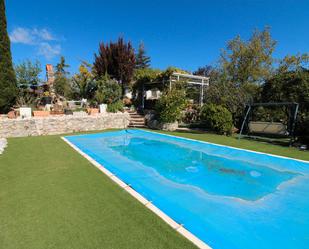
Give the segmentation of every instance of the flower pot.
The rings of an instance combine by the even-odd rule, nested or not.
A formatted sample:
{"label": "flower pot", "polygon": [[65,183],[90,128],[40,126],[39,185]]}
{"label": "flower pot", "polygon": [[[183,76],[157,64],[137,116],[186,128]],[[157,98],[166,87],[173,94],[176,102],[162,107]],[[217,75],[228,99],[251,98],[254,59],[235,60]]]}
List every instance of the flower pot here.
{"label": "flower pot", "polygon": [[88,108],[87,111],[89,115],[95,115],[99,113],[99,109],[97,108]]}
{"label": "flower pot", "polygon": [[7,117],[10,119],[15,119],[16,118],[16,114],[15,111],[10,111],[9,113],[8,111]]}
{"label": "flower pot", "polygon": [[50,112],[48,111],[33,111],[33,116],[36,117],[45,117],[49,116]]}
{"label": "flower pot", "polygon": [[30,107],[20,107],[19,112],[20,112],[20,116],[23,118],[31,118],[32,114],[32,111]]}
{"label": "flower pot", "polygon": [[50,111],[50,115],[63,115],[64,113],[64,111],[58,111],[52,110],[54,111]]}
{"label": "flower pot", "polygon": [[106,113],[107,108],[107,104],[102,104],[98,107],[100,107],[100,113]]}

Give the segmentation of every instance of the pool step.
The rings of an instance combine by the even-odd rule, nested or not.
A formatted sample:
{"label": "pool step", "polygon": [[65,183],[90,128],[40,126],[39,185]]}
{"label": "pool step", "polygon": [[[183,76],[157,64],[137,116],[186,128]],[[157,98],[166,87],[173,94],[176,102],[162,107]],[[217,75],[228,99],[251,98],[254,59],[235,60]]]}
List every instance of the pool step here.
{"label": "pool step", "polygon": [[136,112],[129,112],[130,118],[128,127],[137,128],[144,128],[146,127],[145,123],[145,119],[144,115],[139,114]]}

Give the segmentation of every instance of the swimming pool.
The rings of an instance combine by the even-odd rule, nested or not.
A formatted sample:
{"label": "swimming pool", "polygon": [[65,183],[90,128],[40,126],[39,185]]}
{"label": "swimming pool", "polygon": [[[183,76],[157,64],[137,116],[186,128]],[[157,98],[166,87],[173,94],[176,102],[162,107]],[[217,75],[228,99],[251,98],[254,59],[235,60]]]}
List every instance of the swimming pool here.
{"label": "swimming pool", "polygon": [[139,130],[125,130],[95,134],[71,136],[65,138],[80,150],[102,165],[124,182],[130,185],[133,189],[152,202],[157,207],[200,239],[213,248],[227,249],[308,248],[309,236],[309,163],[304,161],[296,160],[259,153],[156,133]]}

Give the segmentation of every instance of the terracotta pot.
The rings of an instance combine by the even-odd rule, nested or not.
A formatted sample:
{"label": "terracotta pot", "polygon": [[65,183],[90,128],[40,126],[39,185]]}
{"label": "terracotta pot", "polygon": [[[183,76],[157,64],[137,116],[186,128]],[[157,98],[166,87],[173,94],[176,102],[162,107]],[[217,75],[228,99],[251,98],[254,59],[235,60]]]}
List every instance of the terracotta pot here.
{"label": "terracotta pot", "polygon": [[9,113],[8,111],[7,117],[10,119],[15,119],[16,118],[16,114],[15,111],[10,111]]}
{"label": "terracotta pot", "polygon": [[51,111],[50,114],[53,115],[63,115],[64,113],[64,111]]}
{"label": "terracotta pot", "polygon": [[95,115],[99,113],[99,109],[97,108],[88,108],[87,111],[89,115]]}
{"label": "terracotta pot", "polygon": [[33,116],[36,117],[45,117],[49,116],[50,112],[48,111],[33,111]]}

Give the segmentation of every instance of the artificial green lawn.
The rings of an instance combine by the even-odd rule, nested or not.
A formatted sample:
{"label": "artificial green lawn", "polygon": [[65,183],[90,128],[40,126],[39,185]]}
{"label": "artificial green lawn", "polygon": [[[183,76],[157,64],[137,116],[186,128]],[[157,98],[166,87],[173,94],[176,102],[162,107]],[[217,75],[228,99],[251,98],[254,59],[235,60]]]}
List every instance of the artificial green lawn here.
{"label": "artificial green lawn", "polygon": [[224,145],[251,150],[277,155],[294,158],[309,161],[309,151],[300,151],[299,149],[292,147],[288,147],[276,145],[264,142],[260,142],[252,140],[244,139],[239,139],[235,136],[226,137],[228,136],[222,136],[210,133],[194,132],[172,132],[156,131],[158,132],[166,134],[185,137],[187,138],[200,140],[218,144]]}
{"label": "artificial green lawn", "polygon": [[115,184],[76,152],[57,136],[45,136],[41,137],[13,138],[8,140],[9,144],[3,155],[0,155],[0,249],[49,249],[53,248],[62,249],[118,249],[123,248],[127,249],[150,248],[154,249],[183,248],[195,248],[192,244],[171,228],[153,213]]}
{"label": "artificial green lawn", "polygon": [[[45,136],[41,137],[15,138],[9,139],[9,146],[0,157],[0,249],[48,249],[52,248],[71,249],[92,249],[101,248],[125,249],[150,248],[156,249],[181,248],[195,248],[191,243],[174,231],[158,217],[119,187],[65,143],[61,140],[60,136]],[[174,132],[169,132],[169,134],[258,151],[309,160],[309,153],[299,151],[293,148],[283,147],[257,142],[209,134]]]}

